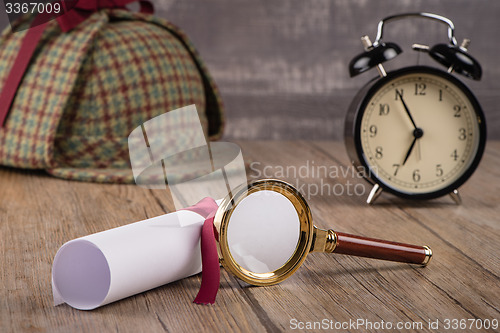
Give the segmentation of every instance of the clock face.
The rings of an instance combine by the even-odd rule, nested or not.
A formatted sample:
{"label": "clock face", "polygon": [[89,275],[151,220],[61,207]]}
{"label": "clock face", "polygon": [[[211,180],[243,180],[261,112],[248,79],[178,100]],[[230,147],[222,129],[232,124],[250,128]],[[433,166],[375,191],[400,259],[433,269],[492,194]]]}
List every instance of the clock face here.
{"label": "clock face", "polygon": [[364,162],[371,177],[386,188],[397,194],[425,197],[434,197],[448,193],[462,184],[470,176],[477,165],[484,149],[485,133],[484,117],[477,101],[467,88],[459,81],[452,76],[444,72],[425,67],[417,67],[401,71],[380,80],[369,92],[360,112],[356,131]]}

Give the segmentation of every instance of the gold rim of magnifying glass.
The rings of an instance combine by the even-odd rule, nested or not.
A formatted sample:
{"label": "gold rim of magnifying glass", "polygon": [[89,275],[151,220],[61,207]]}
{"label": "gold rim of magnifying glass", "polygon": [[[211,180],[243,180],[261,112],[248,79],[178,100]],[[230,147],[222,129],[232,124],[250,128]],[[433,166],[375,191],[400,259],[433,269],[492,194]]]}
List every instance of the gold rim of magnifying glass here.
{"label": "gold rim of magnifying glass", "polygon": [[[301,265],[309,252],[313,238],[313,226],[311,212],[307,203],[298,190],[291,185],[283,181],[275,179],[264,179],[241,185],[236,189],[234,193],[227,196],[220,205],[216,213],[214,220],[214,225],[218,233],[217,241],[217,245],[220,261],[227,270],[237,277],[246,282],[251,284],[260,286],[276,284],[284,280],[293,274]],[[249,271],[238,264],[234,259],[230,252],[227,237],[229,221],[235,209],[240,202],[250,194],[265,190],[272,191],[284,195],[293,205],[298,215],[300,223],[300,233],[298,242],[295,250],[293,254],[283,266],[271,272],[263,273],[257,273]]]}

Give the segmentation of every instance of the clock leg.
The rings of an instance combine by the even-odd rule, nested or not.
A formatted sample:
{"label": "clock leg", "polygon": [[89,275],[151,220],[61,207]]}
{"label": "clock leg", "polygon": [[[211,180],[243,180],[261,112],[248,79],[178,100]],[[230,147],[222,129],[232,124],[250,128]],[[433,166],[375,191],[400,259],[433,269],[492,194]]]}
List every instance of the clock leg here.
{"label": "clock leg", "polygon": [[462,202],[462,200],[459,193],[458,189],[454,189],[453,191],[449,193],[450,196],[454,202],[458,205],[460,205]]}
{"label": "clock leg", "polygon": [[371,204],[375,203],[374,202],[382,192],[384,190],[377,184],[375,184],[370,192],[366,202],[371,205]]}

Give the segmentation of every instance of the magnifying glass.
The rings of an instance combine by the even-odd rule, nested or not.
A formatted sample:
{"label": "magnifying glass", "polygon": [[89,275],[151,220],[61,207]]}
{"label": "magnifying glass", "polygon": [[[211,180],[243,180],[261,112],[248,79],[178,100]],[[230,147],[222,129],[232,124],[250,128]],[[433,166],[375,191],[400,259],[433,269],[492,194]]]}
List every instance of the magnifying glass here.
{"label": "magnifying glass", "polygon": [[427,266],[433,253],[428,246],[419,246],[357,236],[317,228],[313,224],[310,208],[300,192],[291,185],[279,180],[265,179],[243,185],[222,201],[214,217],[214,225],[216,232],[217,248],[220,260],[225,268],[237,277],[250,284],[261,286],[276,284],[291,276],[302,264],[310,252],[320,252],[344,254]]}

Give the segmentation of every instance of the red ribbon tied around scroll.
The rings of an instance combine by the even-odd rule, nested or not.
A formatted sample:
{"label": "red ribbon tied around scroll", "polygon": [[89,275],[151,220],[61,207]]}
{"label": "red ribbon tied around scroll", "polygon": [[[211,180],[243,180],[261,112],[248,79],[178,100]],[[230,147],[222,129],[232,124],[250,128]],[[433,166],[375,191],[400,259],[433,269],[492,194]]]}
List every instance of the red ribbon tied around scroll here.
{"label": "red ribbon tied around scroll", "polygon": [[[2,89],[0,96],[0,126],[3,127],[17,91],[35,50],[48,23],[47,15],[39,14],[33,21],[31,27],[27,32],[23,39],[17,56]],[[79,0],[75,6],[62,15],[55,18],[63,32],[69,32],[83,22],[94,13],[102,9],[126,9],[125,5],[135,2],[140,3],[140,13],[152,14],[154,10],[152,3],[146,0]],[[68,9],[67,4],[62,0],[61,3],[64,9]]]}
{"label": "red ribbon tied around scroll", "polygon": [[211,198],[208,197],[203,199],[195,205],[184,209],[197,213],[206,218],[202,227],[201,238],[202,272],[202,280],[200,289],[193,303],[202,304],[214,304],[220,283],[220,268],[214,231],[214,227],[213,223],[215,214],[218,208],[216,202]]}

